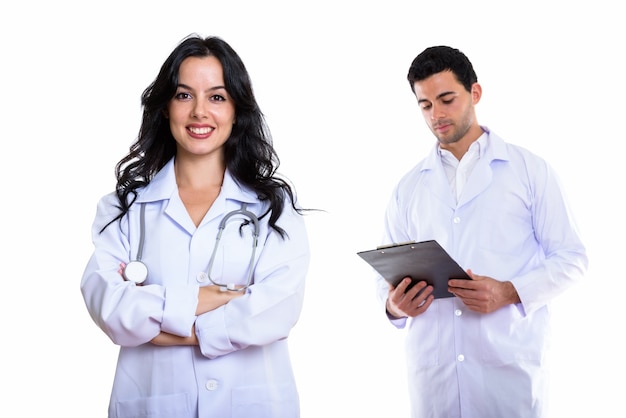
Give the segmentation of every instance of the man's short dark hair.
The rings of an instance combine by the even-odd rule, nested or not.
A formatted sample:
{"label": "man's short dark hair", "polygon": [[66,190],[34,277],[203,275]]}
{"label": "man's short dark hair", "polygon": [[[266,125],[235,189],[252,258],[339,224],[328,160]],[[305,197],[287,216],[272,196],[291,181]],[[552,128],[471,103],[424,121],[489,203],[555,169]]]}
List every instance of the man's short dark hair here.
{"label": "man's short dark hair", "polygon": [[457,49],[447,46],[433,46],[426,49],[417,56],[413,61],[408,72],[407,78],[414,93],[414,83],[425,79],[435,74],[445,71],[451,71],[469,93],[473,84],[477,82],[477,77],[471,62],[464,53]]}

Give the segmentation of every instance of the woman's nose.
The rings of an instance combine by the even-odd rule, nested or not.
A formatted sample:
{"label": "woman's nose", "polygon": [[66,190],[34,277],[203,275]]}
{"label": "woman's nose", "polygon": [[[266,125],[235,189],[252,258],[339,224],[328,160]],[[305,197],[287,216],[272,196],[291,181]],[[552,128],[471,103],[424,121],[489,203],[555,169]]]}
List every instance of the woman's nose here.
{"label": "woman's nose", "polygon": [[206,117],[207,113],[207,103],[203,100],[195,100],[194,103],[192,111],[192,115],[193,117],[202,118]]}

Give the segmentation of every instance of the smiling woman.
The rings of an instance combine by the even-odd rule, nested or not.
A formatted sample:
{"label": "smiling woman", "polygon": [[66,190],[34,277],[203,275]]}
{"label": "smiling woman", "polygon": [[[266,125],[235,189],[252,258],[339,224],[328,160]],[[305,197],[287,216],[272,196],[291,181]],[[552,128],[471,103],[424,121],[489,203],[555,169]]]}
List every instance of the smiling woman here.
{"label": "smiling woman", "polygon": [[[176,47],[142,97],[143,121],[137,140],[117,166],[117,189],[100,200],[93,226],[94,251],[84,272],[81,288],[88,311],[95,322],[120,349],[109,408],[109,417],[147,416],[160,417],[295,417],[299,415],[299,396],[289,358],[287,338],[300,314],[309,259],[308,239],[302,215],[291,186],[274,174],[279,163],[243,63],[233,49],[220,38],[191,36]],[[125,265],[138,253],[149,270],[145,282],[126,280]],[[226,220],[238,226],[226,229]]]}
{"label": "smiling woman", "polygon": [[[169,120],[170,129],[177,145],[177,163],[175,167],[179,194],[195,225],[198,226],[220,192],[225,168],[223,146],[231,135],[232,127],[235,122],[235,104],[224,86],[223,68],[219,60],[213,56],[205,57],[189,57],[182,62],[179,71],[179,81],[175,96],[167,105],[166,116]],[[197,164],[190,172],[184,171],[187,166],[182,162],[187,159],[195,161],[207,160],[206,168],[211,171],[200,177],[196,171]]]}
{"label": "smiling woman", "polygon": [[224,86],[222,65],[218,59],[213,56],[206,57],[189,57],[182,62],[179,71],[179,80],[175,96],[168,104],[166,116],[169,120],[170,128],[178,146],[178,156],[184,153],[195,155],[213,154],[216,159],[216,163],[223,164],[223,145],[230,136],[235,119],[235,104]]}

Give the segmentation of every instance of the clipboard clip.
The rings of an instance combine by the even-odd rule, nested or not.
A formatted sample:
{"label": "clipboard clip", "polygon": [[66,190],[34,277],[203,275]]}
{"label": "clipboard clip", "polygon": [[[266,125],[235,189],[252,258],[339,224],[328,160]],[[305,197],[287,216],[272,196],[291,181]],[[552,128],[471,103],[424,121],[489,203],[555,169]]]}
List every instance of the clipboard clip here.
{"label": "clipboard clip", "polygon": [[399,246],[410,244],[414,244],[417,242],[415,241],[407,241],[405,242],[399,243],[395,243],[378,246],[376,249],[379,250],[381,250],[394,247]]}

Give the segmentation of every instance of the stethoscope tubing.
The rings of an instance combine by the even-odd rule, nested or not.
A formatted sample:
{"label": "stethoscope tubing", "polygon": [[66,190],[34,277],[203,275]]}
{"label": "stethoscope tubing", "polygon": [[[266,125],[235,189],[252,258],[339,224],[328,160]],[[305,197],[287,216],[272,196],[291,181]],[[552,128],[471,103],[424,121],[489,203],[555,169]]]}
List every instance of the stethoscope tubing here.
{"label": "stethoscope tubing", "polygon": [[140,204],[140,236],[137,254],[135,260],[130,261],[123,269],[123,276],[125,280],[133,282],[136,284],[141,284],[147,279],[148,271],[147,267],[142,260],[145,237],[145,204]]}
{"label": "stethoscope tubing", "polygon": [[[211,255],[207,272],[207,275],[210,281],[215,285],[220,286],[223,290],[236,291],[240,291],[246,289],[252,284],[253,274],[253,267],[255,259],[258,242],[259,232],[259,224],[258,217],[253,213],[246,209],[247,204],[243,203],[241,209],[232,211],[225,215],[218,227],[218,231],[214,248]],[[237,287],[234,283],[226,284],[219,283],[213,280],[211,274],[214,262],[222,235],[227,223],[228,219],[236,215],[242,215],[250,220],[253,224],[253,239],[252,250],[248,268],[248,275],[245,286]]]}

